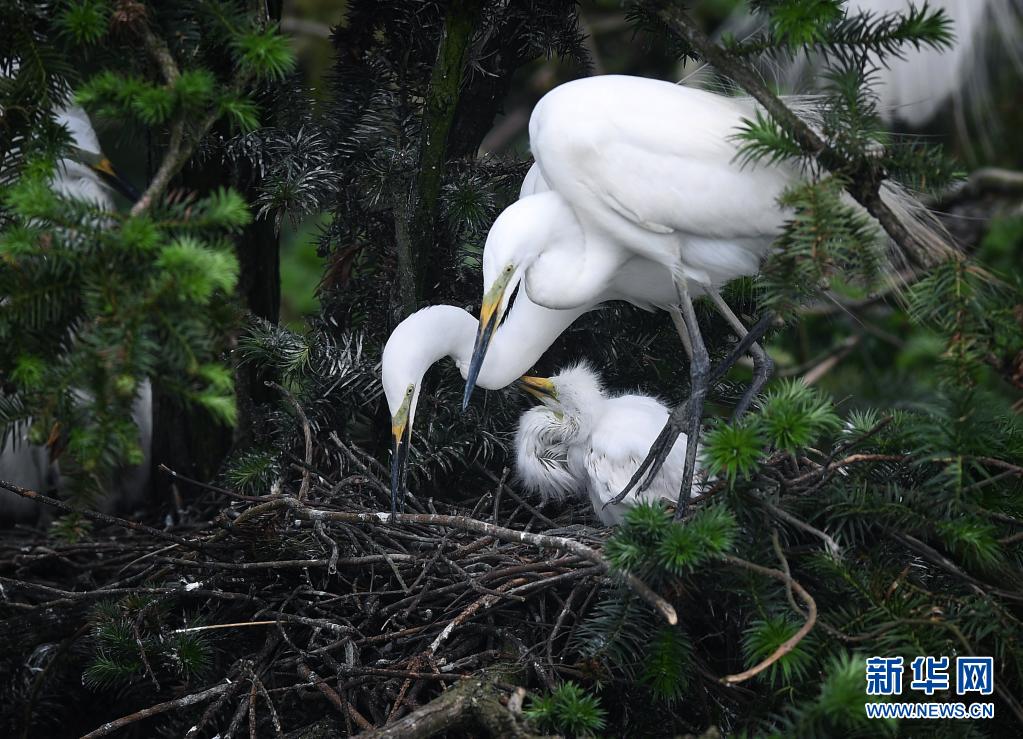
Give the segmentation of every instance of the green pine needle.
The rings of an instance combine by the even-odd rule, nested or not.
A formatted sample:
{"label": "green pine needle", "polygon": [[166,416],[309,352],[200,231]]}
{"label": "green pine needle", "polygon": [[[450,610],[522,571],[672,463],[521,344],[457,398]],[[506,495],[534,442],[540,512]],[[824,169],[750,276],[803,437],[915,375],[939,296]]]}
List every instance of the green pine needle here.
{"label": "green pine needle", "polygon": [[549,696],[532,699],[529,708],[525,710],[525,715],[542,726],[553,730],[580,737],[593,736],[606,726],[606,712],[601,706],[598,698],[587,693],[583,688],[572,682],[566,682],[556,688]]}
{"label": "green pine needle", "polygon": [[297,60],[290,46],[289,40],[277,33],[276,29],[271,28],[265,30],[239,34],[232,42],[239,68],[244,72],[252,74],[259,79],[277,80],[283,78],[295,67]]}

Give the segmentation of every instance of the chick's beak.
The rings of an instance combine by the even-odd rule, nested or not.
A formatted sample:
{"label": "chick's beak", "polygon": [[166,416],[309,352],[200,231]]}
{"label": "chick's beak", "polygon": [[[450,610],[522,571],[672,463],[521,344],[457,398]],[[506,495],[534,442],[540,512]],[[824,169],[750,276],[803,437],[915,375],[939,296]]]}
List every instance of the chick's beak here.
{"label": "chick's beak", "polygon": [[521,389],[538,399],[542,401],[548,398],[553,399],[557,399],[557,393],[553,382],[548,378],[529,376],[523,376],[518,381]]}
{"label": "chick's beak", "polygon": [[493,286],[484,297],[481,308],[480,321],[466,380],[462,406],[463,411],[467,408],[486,354],[495,332],[501,320],[500,310],[508,280],[507,277],[501,277]]}
{"label": "chick's beak", "polygon": [[109,159],[103,157],[96,163],[89,166],[98,174],[103,181],[120,194],[133,203],[141,197],[141,193],[115,169]]}
{"label": "chick's beak", "polygon": [[406,478],[406,473],[409,444],[410,427],[405,420],[400,420],[395,419],[392,423],[393,451],[391,463],[391,512],[394,516],[398,511],[400,501],[403,506]]}

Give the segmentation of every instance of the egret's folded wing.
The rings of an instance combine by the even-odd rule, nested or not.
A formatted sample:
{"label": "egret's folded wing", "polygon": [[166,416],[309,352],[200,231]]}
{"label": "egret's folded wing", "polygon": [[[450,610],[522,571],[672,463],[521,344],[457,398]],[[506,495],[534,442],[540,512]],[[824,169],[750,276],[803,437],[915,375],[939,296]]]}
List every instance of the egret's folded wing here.
{"label": "egret's folded wing", "polygon": [[624,77],[606,76],[574,81],[551,92],[538,105],[529,124],[532,149],[548,183],[578,209],[599,220],[612,213],[651,233],[698,233],[704,237],[726,239],[759,238],[771,235],[783,219],[776,203],[777,196],[796,179],[796,172],[785,166],[741,166],[736,159],[739,144],[733,136],[754,112],[750,102],[663,82]]}

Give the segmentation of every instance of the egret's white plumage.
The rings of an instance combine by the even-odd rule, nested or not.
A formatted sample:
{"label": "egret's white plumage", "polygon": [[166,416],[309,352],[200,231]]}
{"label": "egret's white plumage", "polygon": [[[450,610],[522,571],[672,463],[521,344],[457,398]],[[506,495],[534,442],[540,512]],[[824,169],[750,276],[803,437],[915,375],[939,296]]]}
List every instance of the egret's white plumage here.
{"label": "egret's white plumage", "polygon": [[646,489],[618,505],[603,506],[621,491],[640,465],[657,435],[668,419],[669,411],[663,403],[647,395],[630,394],[608,397],[595,370],[584,363],[563,371],[547,380],[524,378],[524,383],[544,404],[523,414],[516,436],[516,474],[525,489],[540,495],[543,500],[561,500],[572,492],[589,499],[597,515],[605,525],[620,525],[628,508],[640,502],[676,498],[682,481],[686,451],[686,438],[683,434],[676,441],[663,465]]}
{"label": "egret's white plumage", "polygon": [[[741,167],[735,160],[739,145],[732,137],[754,108],[746,101],[650,79],[609,75],[578,80],[557,87],[539,101],[530,120],[530,143],[539,173],[549,190],[520,200],[499,216],[487,240],[484,256],[484,290],[488,289],[508,263],[525,272],[525,286],[532,300],[551,308],[566,308],[591,299],[609,285],[620,266],[634,257],[647,258],[694,285],[718,286],[742,274],[752,274],[786,218],[776,203],[780,194],[799,179],[797,171],[785,165]],[[517,226],[504,226],[511,219]]]}
{"label": "egret's white plumage", "polygon": [[[698,436],[710,364],[692,305],[692,297],[704,294],[741,337],[746,329],[720,296],[718,288],[737,277],[756,274],[765,255],[789,216],[778,201],[785,190],[801,181],[802,173],[786,162],[743,164],[737,135],[756,110],[752,101],[644,78],[609,75],[570,81],[547,93],[535,107],[529,123],[530,144],[536,163],[522,189],[523,197],[502,212],[489,232],[483,255],[484,290],[479,332],[467,380],[464,404],[473,390],[474,369],[487,353],[490,333],[502,318],[519,283],[533,302],[552,309],[570,309],[613,297],[645,307],[677,307],[672,316],[691,359],[691,405],[688,424],[689,436]],[[947,247],[906,206],[903,192],[887,187],[880,193],[916,241],[938,252]],[[735,410],[742,413],[769,376],[771,363],[762,347],[753,342],[754,382]],[[685,480],[691,482],[696,449],[689,450]]]}
{"label": "egret's white plumage", "polygon": [[[404,465],[424,375],[433,364],[449,356],[465,378],[468,372],[479,323],[476,318],[462,308],[446,305],[438,305],[421,309],[404,319],[392,332],[383,350],[381,361],[381,381],[392,419],[392,433],[395,445],[392,461],[392,497],[403,495],[398,482],[404,476]],[[528,370],[561,333],[590,306],[561,311],[542,308],[523,295],[508,313],[507,318],[494,333],[490,353],[482,364],[476,381],[485,389],[498,389],[508,386]]]}

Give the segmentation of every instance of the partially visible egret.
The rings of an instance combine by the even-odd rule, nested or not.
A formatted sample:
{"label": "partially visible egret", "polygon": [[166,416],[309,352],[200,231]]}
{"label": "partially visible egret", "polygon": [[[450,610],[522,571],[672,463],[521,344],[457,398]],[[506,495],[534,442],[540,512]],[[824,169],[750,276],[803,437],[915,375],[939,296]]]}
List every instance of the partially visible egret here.
{"label": "partially visible egret", "polygon": [[[735,135],[754,112],[753,102],[649,79],[623,76],[602,76],[576,80],[557,87],[542,98],[534,110],[529,123],[530,143],[538,171],[530,194],[510,206],[496,220],[488,236],[483,257],[484,289],[479,330],[466,388],[466,399],[472,391],[474,369],[486,354],[494,327],[499,324],[520,281],[531,300],[548,308],[566,309],[605,300],[611,287],[621,298],[640,305],[679,306],[684,340],[692,359],[689,423],[684,430],[690,438],[698,439],[708,382],[709,360],[692,304],[692,296],[706,295],[742,339],[747,330],[719,295],[718,288],[737,277],[756,274],[771,243],[780,232],[787,216],[776,201],[787,188],[800,181],[800,173],[787,163],[740,165]],[[678,510],[682,515],[695,470],[696,445],[689,445]],[[766,353],[755,343],[751,348],[757,368],[754,388],[761,386],[767,374]],[[657,276],[644,280],[622,280],[623,269],[639,264],[638,274]],[[890,202],[899,197],[893,190],[882,190],[882,197]],[[903,224],[915,234],[925,227],[914,222]],[[932,245],[934,237],[924,230],[919,241]]]}
{"label": "partially visible egret", "polygon": [[[50,186],[58,194],[66,198],[85,201],[105,211],[112,211],[115,206],[108,188],[112,188],[134,202],[140,194],[129,182],[119,175],[109,160],[103,153],[87,113],[77,105],[56,110],[56,120],[70,132],[72,145],[69,155],[59,161]],[[60,487],[61,479],[58,466],[52,462],[47,447],[29,444],[25,429],[14,429],[0,451],[0,478],[29,489],[44,493]],[[138,503],[149,483],[152,430],[152,390],[149,379],[140,382],[132,410],[132,415],[139,432],[143,461],[140,465],[121,469],[113,482],[115,500],[104,501],[108,507],[117,502]],[[0,520],[26,520],[38,511],[38,506],[30,501],[10,495],[2,495],[0,499]]]}
{"label": "partially visible egret", "polygon": [[[588,497],[601,522],[608,526],[622,523],[629,507],[643,501],[654,502],[664,498],[677,499],[683,476],[687,445],[684,434],[676,439],[664,463],[648,485],[622,505],[605,507],[632,478],[669,416],[669,409],[654,397],[634,394],[608,397],[596,372],[584,362],[549,378],[522,377],[522,387],[544,403],[523,413],[516,436],[516,474],[525,489],[540,495],[543,500],[561,500],[573,493]],[[698,493],[694,484],[691,493]]]}
{"label": "partially visible egret", "polygon": [[[391,430],[394,443],[391,467],[392,512],[397,512],[399,499],[403,499],[407,458],[415,415],[424,375],[433,364],[446,357],[452,358],[463,377],[467,375],[478,325],[477,319],[463,309],[448,305],[437,305],[424,308],[404,319],[392,332],[383,350],[381,362],[381,379],[391,418]],[[511,384],[527,371],[554,341],[572,322],[586,311],[588,307],[560,311],[539,307],[523,295],[507,314],[507,318],[491,337],[491,352],[477,371],[476,382],[485,389],[500,389]]]}
{"label": "partially visible egret", "polygon": [[[932,121],[948,102],[952,103],[957,125],[964,119],[964,100],[973,98],[975,112],[985,114],[992,108],[990,97],[993,80],[983,62],[993,49],[999,52],[999,62],[1012,64],[1018,74],[1023,73],[1023,41],[1018,31],[1023,4],[1020,0],[928,0],[930,10],[943,10],[951,25],[953,36],[948,47],[935,48],[923,45],[902,47],[898,56],[888,55],[883,64],[871,53],[871,89],[878,97],[878,113],[888,122],[899,121],[918,129]],[[790,89],[806,89],[806,78],[817,73],[821,58],[816,54],[803,52],[790,59],[772,57],[764,72]],[[844,11],[849,17],[866,13],[875,19],[895,13],[905,13],[921,4],[912,0],[848,0]],[[741,5],[718,33],[741,38],[751,36],[764,21]]]}
{"label": "partially visible egret", "polygon": [[69,156],[60,160],[51,186],[54,191],[65,197],[89,202],[105,210],[113,210],[113,204],[108,188],[113,189],[133,203],[141,196],[138,190],[119,173],[102,151],[96,133],[86,112],[80,106],[69,106],[56,111],[57,122],[65,127],[71,135],[73,144]]}

